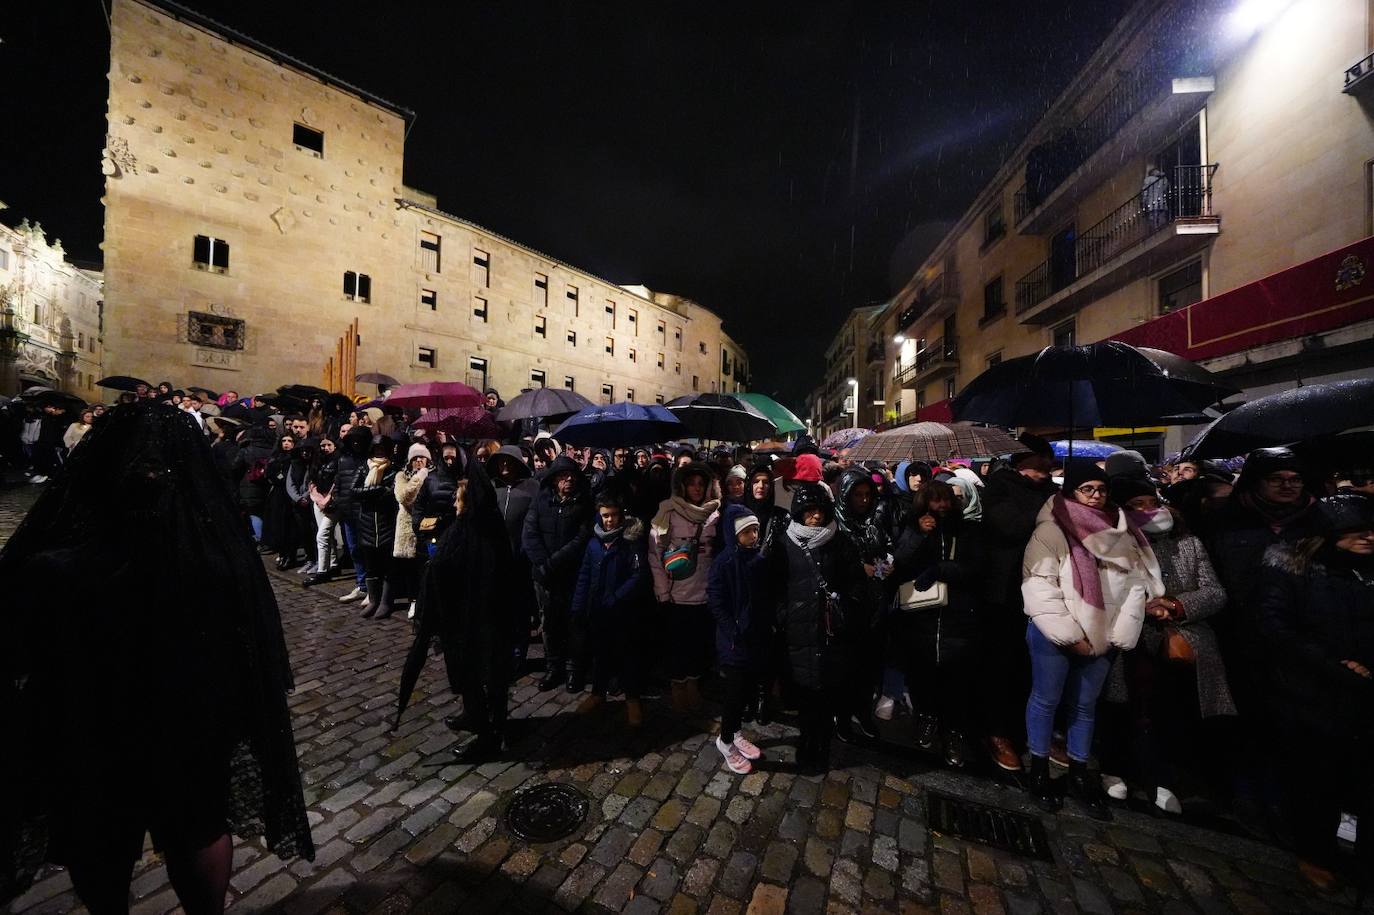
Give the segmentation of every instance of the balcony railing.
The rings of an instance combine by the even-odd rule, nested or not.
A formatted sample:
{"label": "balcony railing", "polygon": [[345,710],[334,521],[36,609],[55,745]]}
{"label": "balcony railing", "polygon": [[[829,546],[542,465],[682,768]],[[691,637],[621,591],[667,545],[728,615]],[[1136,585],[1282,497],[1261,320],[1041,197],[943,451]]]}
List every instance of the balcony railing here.
{"label": "balcony railing", "polygon": [[912,303],[898,315],[898,332],[904,332],[920,317],[939,304],[952,298],[956,303],[959,296],[958,273],[947,270],[934,280],[921,287]]}
{"label": "balcony railing", "polygon": [[885,349],[882,344],[874,343],[869,346],[867,350],[867,360],[869,363],[881,361],[885,358]]}
{"label": "balcony railing", "polygon": [[952,365],[957,363],[958,354],[957,337],[942,337],[929,342],[926,347],[917,354],[914,361],[905,365],[898,364],[894,370],[894,379],[900,385],[908,384],[946,363]]}
{"label": "balcony railing", "polygon": [[1172,179],[1160,176],[1140,192],[1058,251],[1052,251],[1050,258],[1022,277],[1016,284],[1015,302],[1018,315],[1030,310],[1053,294],[1105,265],[1129,249],[1176,222],[1189,219],[1208,219],[1212,217],[1212,180],[1217,164],[1175,167]]}
{"label": "balcony railing", "polygon": [[1161,84],[1156,75],[1136,72],[1123,77],[1075,126],[1066,129],[1033,149],[1027,159],[1025,184],[1014,196],[1015,221],[1020,224],[1061,184],[1099,148],[1115,135],[1159,90]]}

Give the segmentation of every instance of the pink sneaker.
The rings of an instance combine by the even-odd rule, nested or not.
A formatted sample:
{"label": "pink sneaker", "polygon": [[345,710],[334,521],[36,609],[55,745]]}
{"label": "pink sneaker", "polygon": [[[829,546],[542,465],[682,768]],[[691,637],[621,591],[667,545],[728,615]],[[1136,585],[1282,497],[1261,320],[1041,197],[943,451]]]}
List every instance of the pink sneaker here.
{"label": "pink sneaker", "polygon": [[726,744],[718,737],[716,741],[717,748],[723,755],[727,768],[737,774],[748,774],[752,769],[751,763],[739,750],[734,744]]}
{"label": "pink sneaker", "polygon": [[763,756],[762,751],[755,745],[740,734],[737,733],[733,741],[734,746],[746,759],[753,760],[758,760]]}

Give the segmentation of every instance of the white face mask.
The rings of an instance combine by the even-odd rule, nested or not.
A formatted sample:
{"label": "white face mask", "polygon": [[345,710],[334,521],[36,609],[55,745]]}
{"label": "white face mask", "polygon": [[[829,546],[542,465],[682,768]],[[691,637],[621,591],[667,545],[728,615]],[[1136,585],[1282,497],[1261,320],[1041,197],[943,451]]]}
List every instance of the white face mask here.
{"label": "white face mask", "polygon": [[1174,525],[1173,515],[1166,507],[1151,511],[1133,511],[1129,513],[1131,519],[1142,532],[1148,535],[1162,535],[1171,531]]}

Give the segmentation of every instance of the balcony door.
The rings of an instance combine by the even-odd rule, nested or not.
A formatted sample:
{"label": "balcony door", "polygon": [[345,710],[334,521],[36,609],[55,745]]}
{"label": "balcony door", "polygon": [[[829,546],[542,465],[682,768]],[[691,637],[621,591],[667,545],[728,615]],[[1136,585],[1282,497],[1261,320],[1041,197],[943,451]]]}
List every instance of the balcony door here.
{"label": "balcony door", "polygon": [[1171,217],[1175,218],[1202,215],[1203,191],[1203,180],[1201,138],[1199,117],[1194,116],[1173,141],[1157,154],[1152,164],[1160,170],[1168,183],[1166,193]]}

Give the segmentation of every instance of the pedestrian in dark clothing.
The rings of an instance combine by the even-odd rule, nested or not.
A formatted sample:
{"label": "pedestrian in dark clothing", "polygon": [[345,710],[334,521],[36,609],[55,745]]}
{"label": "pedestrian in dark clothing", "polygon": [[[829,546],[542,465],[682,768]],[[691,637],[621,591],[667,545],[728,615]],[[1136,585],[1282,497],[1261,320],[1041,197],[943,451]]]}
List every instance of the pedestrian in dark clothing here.
{"label": "pedestrian in dark clothing", "polygon": [[1053,453],[1047,441],[1031,436],[1022,436],[1028,450],[1011,455],[1009,462],[992,470],[981,493],[981,536],[985,557],[979,576],[983,590],[975,606],[979,631],[979,651],[983,662],[978,679],[979,699],[991,760],[1001,769],[1014,772],[1022,768],[1019,748],[1024,736],[1025,709],[1031,681],[1030,662],[1026,647],[1026,625],[1021,587],[1023,557],[1043,505],[1060,490],[1051,478]]}
{"label": "pedestrian in dark clothing", "polygon": [[295,436],[287,432],[278,439],[266,473],[267,487],[266,512],[264,516],[264,540],[277,555],[276,568],[282,571],[295,564],[298,541],[295,532],[294,506],[287,488],[287,478],[292,466],[292,453],[296,444]]}
{"label": "pedestrian in dark clothing", "polygon": [[367,570],[367,600],[361,614],[362,618],[386,618],[395,610],[392,601],[393,553],[398,506],[394,493],[397,468],[392,459],[394,448],[387,439],[378,439],[372,444],[366,463],[356,471],[352,497],[357,509],[357,544]]}
{"label": "pedestrian in dark clothing", "polygon": [[523,666],[530,640],[529,636],[536,623],[538,608],[533,586],[529,561],[524,551],[522,540],[524,523],[530,506],[538,495],[539,485],[532,477],[521,450],[516,446],[505,446],[486,460],[486,474],[494,487],[497,506],[502,515],[514,559],[516,574],[511,582],[511,613],[523,621],[519,627],[521,631],[515,645],[515,670],[519,671]]}
{"label": "pedestrian in dark clothing", "polygon": [[341,446],[336,470],[334,503],[339,515],[339,524],[342,529],[344,544],[354,568],[355,588],[340,598],[340,602],[346,603],[365,598],[367,593],[366,578],[366,560],[358,542],[359,508],[354,493],[359,470],[364,467],[371,447],[372,433],[368,427],[356,426],[346,432]]}
{"label": "pedestrian in dark clothing", "polygon": [[650,591],[645,526],[638,518],[627,517],[618,501],[604,495],[597,499],[597,520],[583,556],[571,606],[571,617],[586,635],[590,665],[591,693],[577,707],[577,714],[591,714],[604,703],[612,677],[618,677],[626,699],[627,725],[636,727],[643,723],[640,698],[643,651],[641,637],[647,618]]}
{"label": "pedestrian in dark clothing", "polygon": [[542,692],[555,689],[567,682],[569,692],[581,692],[585,685],[584,647],[580,635],[570,624],[569,613],[582,557],[591,535],[594,507],[586,476],[571,458],[562,455],[554,460],[526,514],[522,542],[531,567],[542,610],[546,667],[545,675],[538,685]]}
{"label": "pedestrian in dark clothing", "polygon": [[432,472],[428,474],[412,505],[411,518],[415,528],[417,544],[416,555],[427,555],[442,536],[445,529],[455,516],[454,507],[457,482],[465,476],[468,459],[456,443],[445,443],[440,448],[439,461]]}
{"label": "pedestrian in dark clothing", "polygon": [[869,471],[858,466],[843,471],[836,480],[836,519],[840,529],[856,546],[862,566],[865,600],[875,624],[859,651],[849,693],[849,711],[836,721],[836,736],[847,742],[870,742],[877,739],[878,733],[873,717],[874,695],[879,689],[884,656],[884,644],[889,632],[882,624],[881,609],[889,605],[891,600],[888,580],[893,568],[892,544],[878,517],[878,490]]}
{"label": "pedestrian in dark clothing", "polygon": [[856,546],[839,530],[834,518],[834,507],[828,492],[818,483],[803,482],[793,487],[791,521],[779,548],[768,559],[767,582],[780,601],[779,624],[784,633],[789,673],[796,688],[801,717],[797,760],[805,771],[827,770],[835,716],[846,711],[837,700],[847,695],[857,649],[865,640],[871,623],[863,596],[863,573]]}
{"label": "pedestrian in dark clothing", "polygon": [[306,438],[292,452],[285,483],[288,498],[291,504],[291,530],[294,540],[293,552],[304,549],[305,562],[302,568],[302,574],[309,574],[318,561],[315,551],[315,539],[316,529],[313,504],[309,492],[309,474],[319,455],[319,439]]}
{"label": "pedestrian in dark clothing", "polygon": [[721,515],[719,538],[723,546],[711,565],[707,584],[708,604],[715,621],[716,657],[723,684],[721,730],[715,742],[730,771],[746,775],[763,753],[741,731],[745,708],[758,697],[760,665],[767,653],[772,630],[771,607],[766,595],[762,552],[760,548],[759,518],[742,505],[729,505]]}
{"label": "pedestrian in dark clothing", "polygon": [[933,473],[929,464],[919,461],[903,461],[898,464],[893,483],[893,490],[886,506],[879,514],[886,523],[889,541],[895,543],[900,536],[912,508],[912,503],[916,495],[924,485],[932,481]]}
{"label": "pedestrian in dark clothing", "polygon": [[255,541],[262,544],[266,501],[268,489],[267,468],[272,455],[273,443],[272,433],[265,426],[252,426],[242,434],[240,447],[230,471],[237,488],[238,503],[242,512],[248,517]]}
{"label": "pedestrian in dark clothing", "polygon": [[742,504],[760,520],[760,548],[766,553],[771,551],[785,533],[791,519],[787,510],[775,504],[775,476],[771,468],[765,463],[758,463],[749,471],[745,496]]}
{"label": "pedestrian in dark clothing", "polygon": [[[1267,707],[1272,711],[1267,745],[1277,751],[1283,775],[1285,811],[1296,842],[1300,873],[1311,885],[1324,890],[1334,886],[1335,834],[1342,809],[1357,816],[1361,826],[1374,821],[1374,782],[1368,756],[1374,729],[1374,503],[1359,494],[1340,494],[1321,499],[1314,512],[1324,533],[1294,541],[1282,541],[1267,547],[1256,586],[1250,592],[1256,605],[1253,615],[1262,652]],[[1363,883],[1374,873],[1374,833],[1365,828],[1357,833],[1356,858]]]}

